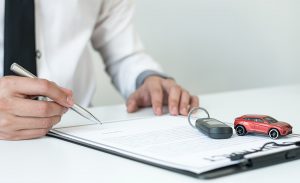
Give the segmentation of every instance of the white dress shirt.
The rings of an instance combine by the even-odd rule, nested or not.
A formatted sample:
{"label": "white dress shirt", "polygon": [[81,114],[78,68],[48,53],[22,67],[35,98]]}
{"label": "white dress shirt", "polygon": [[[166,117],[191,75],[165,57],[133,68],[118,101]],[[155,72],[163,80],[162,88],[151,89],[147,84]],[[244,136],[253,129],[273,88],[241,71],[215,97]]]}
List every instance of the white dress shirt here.
{"label": "white dress shirt", "polygon": [[[94,49],[100,53],[105,63],[106,72],[110,75],[112,82],[126,99],[135,90],[138,77],[144,72],[149,70],[161,72],[160,66],[149,57],[144,51],[140,40],[134,30],[132,23],[134,8],[133,2],[129,0],[35,0],[36,41],[36,47],[40,55],[37,60],[37,70],[38,76],[55,82],[59,85],[73,90],[75,102],[87,107],[90,103],[95,90],[96,82],[93,64],[92,63],[91,49]],[[3,76],[3,68],[4,22],[5,0],[0,0],[0,75]],[[95,68],[96,72],[102,72]]]}

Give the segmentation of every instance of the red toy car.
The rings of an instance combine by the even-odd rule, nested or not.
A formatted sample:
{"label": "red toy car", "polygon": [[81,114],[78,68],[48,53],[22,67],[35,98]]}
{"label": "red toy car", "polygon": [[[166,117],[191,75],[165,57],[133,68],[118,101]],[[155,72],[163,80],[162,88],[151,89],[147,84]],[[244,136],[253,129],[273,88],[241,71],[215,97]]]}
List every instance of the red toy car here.
{"label": "red toy car", "polygon": [[236,118],[234,123],[234,127],[236,131],[237,135],[242,136],[248,133],[261,133],[269,135],[270,138],[275,139],[276,139],[281,136],[285,136],[292,133],[292,126],[289,124],[285,122],[281,122],[269,116],[265,115],[243,115],[243,116]]}

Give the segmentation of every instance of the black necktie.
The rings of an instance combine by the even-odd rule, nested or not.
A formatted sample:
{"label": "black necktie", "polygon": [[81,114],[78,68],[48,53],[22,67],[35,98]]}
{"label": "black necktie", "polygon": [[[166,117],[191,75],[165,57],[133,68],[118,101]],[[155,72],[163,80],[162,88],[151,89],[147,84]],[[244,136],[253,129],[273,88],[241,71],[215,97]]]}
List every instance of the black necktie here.
{"label": "black necktie", "polygon": [[4,35],[4,75],[14,75],[14,73],[10,71],[11,64],[15,62],[22,66],[28,70],[32,73],[36,75],[36,59],[35,36],[35,29],[34,6],[34,0],[5,0],[5,12]]}

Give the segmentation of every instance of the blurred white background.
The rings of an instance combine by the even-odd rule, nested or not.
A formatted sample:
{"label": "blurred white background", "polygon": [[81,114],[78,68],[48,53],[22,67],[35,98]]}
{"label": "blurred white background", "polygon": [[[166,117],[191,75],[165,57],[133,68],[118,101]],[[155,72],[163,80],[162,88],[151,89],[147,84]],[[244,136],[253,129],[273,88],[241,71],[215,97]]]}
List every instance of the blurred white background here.
{"label": "blurred white background", "polygon": [[[167,74],[171,75],[183,86],[195,94],[204,94],[214,92],[218,92],[296,83],[300,82],[300,4],[300,0],[181,0],[136,0],[136,9],[135,24],[149,54],[153,56],[163,67]],[[99,72],[98,90],[94,98],[94,105],[105,105],[123,103],[122,99],[111,85],[109,79],[104,72]],[[101,62],[99,62],[99,57],[95,56],[97,68],[104,70]]]}

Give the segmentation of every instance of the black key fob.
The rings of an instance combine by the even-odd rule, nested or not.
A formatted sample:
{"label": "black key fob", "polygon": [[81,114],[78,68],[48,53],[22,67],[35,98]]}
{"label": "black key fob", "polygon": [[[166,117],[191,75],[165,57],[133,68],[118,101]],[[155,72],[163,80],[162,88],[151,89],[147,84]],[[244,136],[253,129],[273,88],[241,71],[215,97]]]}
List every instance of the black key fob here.
{"label": "black key fob", "polygon": [[213,118],[200,118],[196,120],[195,126],[197,129],[211,138],[216,139],[225,139],[229,138],[233,135],[233,131],[231,127],[220,121]]}

